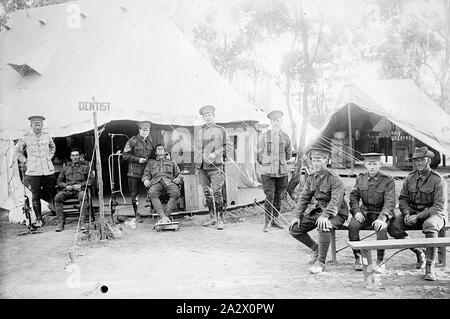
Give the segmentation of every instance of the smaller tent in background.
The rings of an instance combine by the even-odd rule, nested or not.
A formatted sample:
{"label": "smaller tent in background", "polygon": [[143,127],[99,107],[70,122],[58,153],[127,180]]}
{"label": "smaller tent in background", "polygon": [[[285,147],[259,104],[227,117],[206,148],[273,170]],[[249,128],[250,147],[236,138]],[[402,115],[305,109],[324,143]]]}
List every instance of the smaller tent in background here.
{"label": "smaller tent in background", "polygon": [[401,169],[412,169],[412,162],[406,159],[413,153],[415,147],[426,145],[436,153],[431,165],[436,166],[441,162],[441,155],[450,155],[450,115],[444,111],[416,86],[412,80],[404,79],[402,80],[379,80],[370,82],[349,84],[344,87],[336,103],[336,109],[331,113],[309,145],[319,144],[331,144],[332,152],[332,166],[337,168],[352,167],[354,160],[363,158],[359,154],[367,152],[380,152],[385,154],[385,160],[394,167]]}

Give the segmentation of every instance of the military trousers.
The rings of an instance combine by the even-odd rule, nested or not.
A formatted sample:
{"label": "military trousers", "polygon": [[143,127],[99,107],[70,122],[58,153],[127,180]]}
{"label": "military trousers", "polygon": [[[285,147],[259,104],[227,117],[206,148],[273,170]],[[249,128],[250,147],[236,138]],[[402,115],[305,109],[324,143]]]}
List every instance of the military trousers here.
{"label": "military trousers", "polygon": [[224,172],[222,168],[216,168],[212,169],[199,169],[199,177],[200,183],[203,187],[206,199],[207,205],[211,209],[215,203],[216,208],[219,209],[223,206],[223,197],[222,190],[225,180],[225,176]]}
{"label": "military trousers", "polygon": [[32,205],[37,219],[39,220],[42,218],[41,209],[41,204],[40,200],[42,199],[46,201],[51,204],[53,204],[53,200],[55,196],[56,192],[56,179],[54,175],[48,175],[36,176],[26,175],[24,181],[25,185],[29,188],[32,194]]}
{"label": "military trousers", "polygon": [[[73,198],[77,198],[79,202],[80,208],[82,210],[81,214],[82,218],[82,221],[86,223],[89,222],[89,199],[88,194],[85,189],[75,190],[68,191],[70,190],[63,190],[59,191],[55,197],[55,206],[57,218],[60,222],[65,220],[63,209],[63,204],[65,200]],[[84,202],[82,201],[84,197]]]}
{"label": "military trousers", "polygon": [[265,208],[265,217],[266,221],[270,221],[277,218],[281,210],[281,200],[283,195],[286,190],[288,180],[288,176],[273,177],[266,175],[261,175],[261,179],[264,192],[266,196],[264,208]]}
{"label": "military trousers", "polygon": [[[156,212],[162,217],[165,215],[169,217],[175,208],[176,201],[181,195],[179,186],[172,182],[165,182],[162,178],[157,184],[151,185],[148,191],[148,195]],[[164,212],[160,199],[161,194],[164,189],[170,197],[166,208],[166,212]]]}
{"label": "military trousers", "polygon": [[395,217],[395,219],[390,225],[387,230],[390,236],[396,239],[402,239],[408,235],[405,230],[422,230],[423,234],[430,233],[438,233],[445,225],[445,220],[443,216],[439,215],[433,215],[429,217],[425,220],[418,220],[416,224],[412,225],[406,225],[404,221],[404,217],[402,215]]}

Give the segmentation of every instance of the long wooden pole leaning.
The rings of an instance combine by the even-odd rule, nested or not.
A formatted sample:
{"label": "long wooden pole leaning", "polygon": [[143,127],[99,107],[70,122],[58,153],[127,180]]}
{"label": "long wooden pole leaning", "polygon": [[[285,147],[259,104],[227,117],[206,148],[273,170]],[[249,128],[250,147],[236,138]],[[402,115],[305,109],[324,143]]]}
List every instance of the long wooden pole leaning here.
{"label": "long wooden pole leaning", "polygon": [[100,239],[106,239],[106,227],[104,211],[103,183],[102,177],[101,162],[99,145],[99,141],[97,121],[97,115],[95,111],[93,112],[94,130],[95,143],[96,147],[95,149],[96,157],[96,165],[98,185],[99,197],[99,209],[100,215],[99,219],[100,229]]}

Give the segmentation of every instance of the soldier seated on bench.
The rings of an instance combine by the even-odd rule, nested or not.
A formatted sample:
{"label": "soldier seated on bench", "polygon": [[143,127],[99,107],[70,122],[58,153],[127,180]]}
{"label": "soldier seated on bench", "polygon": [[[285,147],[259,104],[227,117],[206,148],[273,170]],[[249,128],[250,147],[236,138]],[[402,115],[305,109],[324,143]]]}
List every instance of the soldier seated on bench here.
{"label": "soldier seated on bench", "polygon": [[[392,219],[395,218],[394,210],[395,206],[395,182],[393,177],[380,171],[382,164],[381,159],[382,153],[365,153],[361,154],[364,158],[364,165],[367,171],[358,175],[356,179],[355,184],[350,194],[350,212],[353,216],[348,226],[349,241],[360,241],[359,234],[360,230],[372,225],[376,232],[377,239],[380,240],[388,239],[386,230]],[[385,250],[377,250],[377,266],[373,271],[384,274],[385,266],[383,262]],[[353,250],[355,258],[354,270],[362,270],[361,253],[359,250]],[[360,200],[363,202],[360,207]]]}
{"label": "soldier seated on bench", "polygon": [[[435,155],[427,147],[415,148],[412,159],[416,169],[407,176],[404,182],[399,198],[399,206],[402,216],[395,219],[388,228],[388,234],[398,240],[409,237],[405,230],[412,229],[421,229],[427,238],[437,238],[440,230],[444,227],[448,220],[447,205],[447,186],[444,178],[435,171],[430,168],[431,159]],[[437,252],[437,247],[426,247],[426,266],[424,279],[432,281],[437,279],[434,268]],[[423,260],[418,259],[417,269],[423,268]]]}
{"label": "soldier seated on bench", "polygon": [[[344,199],[344,185],[339,176],[334,172],[328,170],[327,166],[329,159],[330,149],[321,147],[312,147],[310,153],[311,162],[314,172],[308,176],[298,201],[298,205],[296,209],[296,217],[290,222],[289,229],[290,235],[308,247],[313,251],[313,257],[310,263],[314,265],[308,270],[312,273],[319,273],[325,270],[325,265],[326,257],[330,243],[330,230],[338,228],[344,224],[348,216],[348,206]],[[317,227],[319,234],[319,240],[317,244],[307,233]]]}
{"label": "soldier seated on bench", "polygon": [[[77,198],[81,206],[82,204],[82,216],[84,225],[80,228],[83,232],[86,228],[86,225],[89,221],[89,202],[88,198],[85,194],[87,186],[93,185],[94,179],[92,172],[89,176],[89,164],[85,161],[80,161],[80,149],[73,148],[70,154],[71,162],[67,164],[60,172],[57,182],[57,186],[59,187],[59,191],[55,197],[56,214],[58,221],[56,232],[61,232],[64,228],[65,219],[63,211],[63,204],[65,200],[72,198]],[[84,203],[82,203],[84,197]]]}
{"label": "soldier seated on bench", "polygon": [[[181,196],[179,185],[182,179],[182,175],[180,174],[180,170],[176,162],[170,159],[166,153],[163,145],[159,144],[155,146],[155,158],[149,161],[146,166],[141,180],[148,189],[148,195],[154,208],[160,217],[159,223],[167,223],[171,221],[169,217],[175,208],[176,200]],[[160,198],[159,198],[163,189],[165,190],[170,197],[166,207],[166,213],[164,210],[161,203]]]}

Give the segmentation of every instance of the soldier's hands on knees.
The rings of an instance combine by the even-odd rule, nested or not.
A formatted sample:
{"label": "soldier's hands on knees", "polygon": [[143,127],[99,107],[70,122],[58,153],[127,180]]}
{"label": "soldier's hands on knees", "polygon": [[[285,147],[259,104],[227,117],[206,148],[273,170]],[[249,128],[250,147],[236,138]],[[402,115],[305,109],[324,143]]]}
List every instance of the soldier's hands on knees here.
{"label": "soldier's hands on knees", "polygon": [[69,185],[67,185],[66,188],[66,190],[71,191],[73,188],[73,186]]}
{"label": "soldier's hands on knees", "polygon": [[373,228],[374,226],[375,231],[379,231],[383,230],[387,228],[387,224],[384,220],[378,219],[376,219],[372,224]]}
{"label": "soldier's hands on knees", "polygon": [[142,164],[147,162],[148,161],[144,158],[139,158],[139,163]]}
{"label": "soldier's hands on knees", "polygon": [[73,189],[77,190],[76,191],[80,190],[81,186],[78,184],[74,185],[73,184]]}
{"label": "soldier's hands on knees", "polygon": [[354,216],[355,218],[355,219],[361,223],[363,223],[365,221],[365,217],[364,216],[361,212],[357,212],[357,214],[356,212]]}
{"label": "soldier's hands on knees", "polygon": [[214,160],[216,156],[215,153],[211,153],[208,155],[208,159],[210,160]]}
{"label": "soldier's hands on knees", "polygon": [[[406,221],[404,222],[408,225],[415,225],[417,222],[417,215],[409,215],[409,219]],[[406,216],[405,217],[406,219]]]}
{"label": "soldier's hands on knees", "polygon": [[318,227],[318,229],[324,231],[328,231],[331,227],[331,223],[328,219],[327,217],[321,216],[317,219],[316,223]]}
{"label": "soldier's hands on knees", "polygon": [[146,179],[145,181],[144,179],[144,186],[148,188],[149,186],[150,188],[150,181]]}

